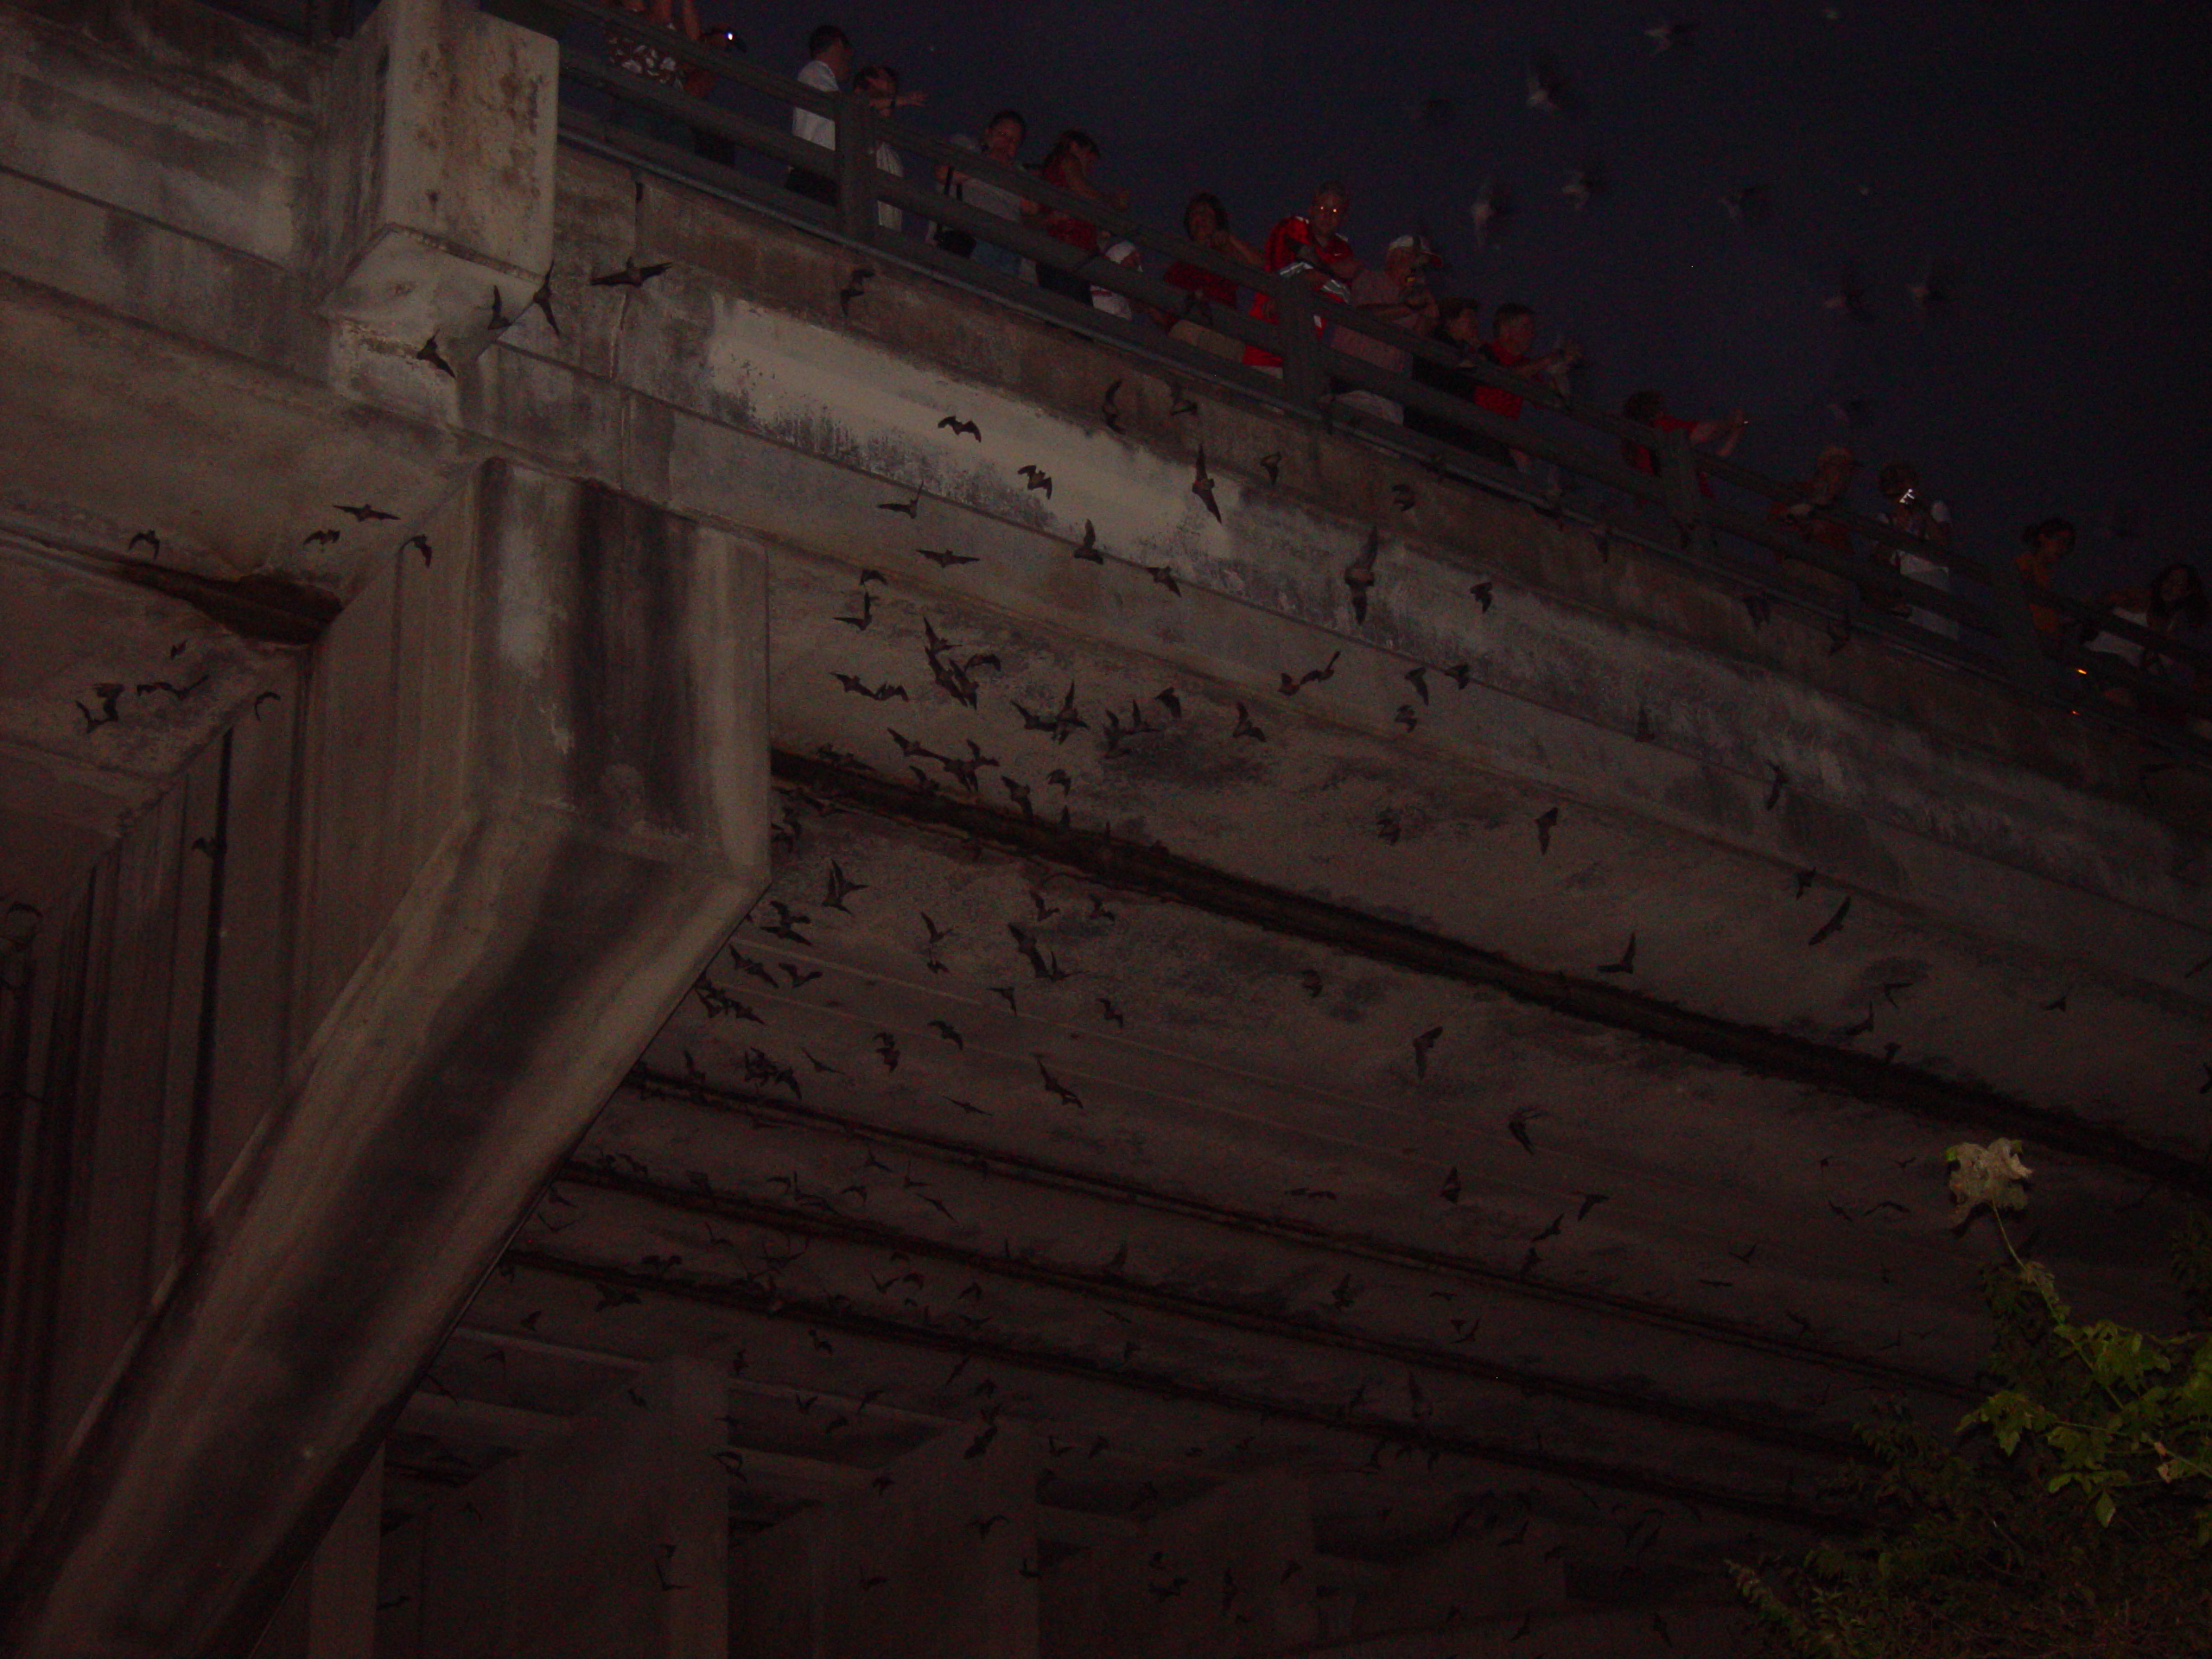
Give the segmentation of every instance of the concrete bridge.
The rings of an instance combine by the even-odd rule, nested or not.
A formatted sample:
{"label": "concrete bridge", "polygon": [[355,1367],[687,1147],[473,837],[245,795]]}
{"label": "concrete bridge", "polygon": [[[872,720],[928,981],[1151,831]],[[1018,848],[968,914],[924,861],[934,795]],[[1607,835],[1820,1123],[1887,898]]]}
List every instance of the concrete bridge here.
{"label": "concrete bridge", "polygon": [[4,901],[4,1646],[27,1655],[1168,1655],[1723,1652],[1737,1638],[1716,1563],[1840,1516],[1854,1421],[1882,1398],[1956,1413],[1983,1345],[1974,1277],[1996,1241],[1948,1230],[1942,1147],[2009,1134],[2030,1147],[2037,1252],[2087,1306],[2156,1320],[2163,1225],[2207,1193],[2206,779],[2001,677],[1735,589],[1042,309],[1020,312],[879,249],[561,141],[553,42],[436,0],[388,0],[355,40],[308,48],[183,0],[0,5],[0,318],[10,416],[0,427],[0,901]]}

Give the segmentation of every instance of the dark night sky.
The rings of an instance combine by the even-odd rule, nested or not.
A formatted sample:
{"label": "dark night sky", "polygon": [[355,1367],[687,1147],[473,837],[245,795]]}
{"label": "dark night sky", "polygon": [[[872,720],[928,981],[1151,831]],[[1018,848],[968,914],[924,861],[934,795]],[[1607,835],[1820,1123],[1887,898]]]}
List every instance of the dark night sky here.
{"label": "dark night sky", "polygon": [[[2212,152],[2202,108],[2212,49],[2212,8],[2190,0],[1913,3],[1796,0],[1729,6],[1492,0],[1481,3],[983,3],[933,6],[861,0],[823,14],[848,29],[861,60],[888,60],[930,99],[911,118],[938,131],[973,130],[1001,104],[1028,114],[1032,160],[1062,125],[1088,127],[1143,218],[1170,224],[1191,189],[1214,188],[1252,241],[1332,174],[1352,188],[1351,237],[1364,257],[1418,218],[1433,227],[1454,263],[1445,289],[1534,304],[1547,343],[1564,331],[1591,359],[1585,393],[1609,404],[1649,384],[1686,414],[1744,409],[1753,420],[1738,458],[1783,477],[1800,474],[1821,442],[1845,436],[1863,461],[1856,504],[1872,506],[1872,472],[1888,459],[1911,458],[1958,517],[1964,546],[2008,549],[2030,518],[2064,512],[2085,531],[2071,586],[2088,591],[2181,556],[2212,563],[2203,391],[2212,370]],[[701,0],[704,15],[739,29],[755,58],[788,71],[801,62],[809,17],[753,0]],[[1474,250],[1467,207],[1489,177],[1516,209],[1485,251]],[[1554,61],[1572,99],[1556,117],[1526,107],[1526,74],[1536,58]],[[1955,303],[1925,320],[1905,291],[1937,259],[1951,263]],[[1856,324],[1821,308],[1848,264],[1864,281],[1873,320]],[[1605,188],[1579,214],[1560,192],[1569,169],[1594,161]],[[1690,47],[1656,55],[1643,30],[1665,16],[1697,22]],[[1761,189],[1770,211],[1756,226],[1732,222],[1719,198],[1747,184]],[[1863,398],[1866,421],[1847,432],[1828,405]],[[2140,537],[2117,537],[2107,526],[2133,514]]]}

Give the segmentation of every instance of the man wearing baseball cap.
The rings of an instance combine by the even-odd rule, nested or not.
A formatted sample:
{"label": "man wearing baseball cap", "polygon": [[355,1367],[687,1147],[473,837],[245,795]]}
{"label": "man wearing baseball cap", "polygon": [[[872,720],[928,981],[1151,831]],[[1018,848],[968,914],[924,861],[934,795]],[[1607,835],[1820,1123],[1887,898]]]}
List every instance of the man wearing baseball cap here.
{"label": "man wearing baseball cap", "polygon": [[[1424,332],[1433,323],[1436,306],[1422,271],[1437,261],[1424,238],[1404,233],[1389,244],[1382,266],[1362,270],[1349,284],[1350,302],[1363,310],[1373,323],[1416,333]],[[1411,353],[1372,334],[1341,325],[1333,329],[1330,344],[1339,352],[1400,376],[1409,372]],[[1402,408],[1396,401],[1362,388],[1345,391],[1339,398],[1341,405],[1358,409],[1395,423],[1403,422]]]}

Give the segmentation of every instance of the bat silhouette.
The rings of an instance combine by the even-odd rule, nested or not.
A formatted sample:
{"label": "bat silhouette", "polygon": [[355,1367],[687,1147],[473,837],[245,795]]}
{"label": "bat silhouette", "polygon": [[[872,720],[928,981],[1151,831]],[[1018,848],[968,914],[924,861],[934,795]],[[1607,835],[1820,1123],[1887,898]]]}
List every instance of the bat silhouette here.
{"label": "bat silhouette", "polygon": [[1367,616],[1369,594],[1376,581],[1375,568],[1380,548],[1380,531],[1370,529],[1361,553],[1342,573],[1342,579],[1351,596],[1351,604],[1356,620],[1363,623]]}
{"label": "bat silhouette", "polygon": [[1341,654],[1340,651],[1332,653],[1327,662],[1319,668],[1308,671],[1295,677],[1285,671],[1279,674],[1283,696],[1295,696],[1306,684],[1324,682],[1333,677]]}
{"label": "bat silhouette", "polygon": [[1548,809],[1535,819],[1540,847],[1540,855],[1548,854],[1553,833],[1560,819],[1560,810],[1554,806]]}
{"label": "bat silhouette", "polygon": [[1117,378],[1109,385],[1102,398],[1100,407],[1102,416],[1106,426],[1118,435],[1122,432],[1116,398],[1123,381]]}
{"label": "bat silhouette", "polygon": [[857,677],[845,673],[833,671],[833,677],[847,691],[880,702],[893,699],[912,701],[906,689],[897,683],[887,682],[879,686],[871,687]]}
{"label": "bat silhouette", "polygon": [[1833,915],[1815,932],[1808,942],[1808,946],[1817,946],[1840,930],[1851,911],[1853,898],[1847,895]]}
{"label": "bat silhouette", "polygon": [[949,549],[942,550],[918,548],[917,551],[919,556],[940,568],[947,569],[960,565],[971,564],[981,562],[978,557],[972,556],[962,556]]}
{"label": "bat silhouette", "polygon": [[438,350],[436,335],[433,334],[413,354],[416,360],[424,362],[450,378],[455,378],[454,372],[450,365]]}
{"label": "bat silhouette", "polygon": [[976,423],[948,415],[940,419],[937,424],[939,429],[948,429],[957,436],[963,435],[971,436],[980,442],[981,439],[980,427]]}
{"label": "bat silhouette", "polygon": [[1204,446],[1200,445],[1197,452],[1194,475],[1190,489],[1202,502],[1217,522],[1221,522],[1222,517],[1215,495],[1214,482],[1207,470]]}
{"label": "bat silhouette", "polygon": [[1032,464],[1026,464],[1016,470],[1026,480],[1026,488],[1032,492],[1041,491],[1050,499],[1052,493],[1053,482],[1051,475],[1041,467]]}
{"label": "bat silhouette", "polygon": [[1637,951],[1637,934],[1632,931],[1623,953],[1617,961],[1599,966],[1597,971],[1602,974],[1615,975],[1630,975],[1634,974]]}
{"label": "bat silhouette", "polygon": [[1084,533],[1082,543],[1072,550],[1072,556],[1077,559],[1103,564],[1105,557],[1097,544],[1095,526],[1089,518],[1084,523]]}
{"label": "bat silhouette", "polygon": [[641,289],[645,283],[672,269],[672,262],[661,262],[643,265],[638,264],[633,252],[626,256],[622,270],[590,277],[590,286]]}
{"label": "bat silhouette", "polygon": [[1267,733],[1252,721],[1245,704],[1239,701],[1236,705],[1237,718],[1231,734],[1233,738],[1242,738],[1261,742],[1267,741]]}
{"label": "bat silhouette", "polygon": [[1258,457],[1257,463],[1267,476],[1268,483],[1272,486],[1278,484],[1280,470],[1283,457],[1279,451]]}
{"label": "bat silhouette", "polygon": [[822,903],[827,907],[847,912],[843,899],[857,891],[866,890],[866,886],[854,881],[846,876],[840,863],[833,860],[826,877],[824,895]]}
{"label": "bat silhouette", "polygon": [[1437,1025],[1420,1033],[1412,1039],[1414,1063],[1417,1077],[1426,1079],[1429,1053],[1443,1033],[1443,1027]]}
{"label": "bat silhouette", "polygon": [[918,518],[920,497],[918,493],[910,501],[887,501],[877,503],[877,510],[903,514],[912,518]]}
{"label": "bat silhouette", "polygon": [[877,274],[871,268],[861,267],[855,269],[845,287],[840,289],[837,296],[842,315],[849,318],[852,302],[865,296],[868,283]]}
{"label": "bat silhouette", "polygon": [[1050,1070],[1042,1055],[1034,1055],[1033,1058],[1045,1087],[1062,1104],[1071,1106],[1079,1111],[1085,1110],[1084,1103],[1077,1093],[1059,1081]]}
{"label": "bat silhouette", "polygon": [[1144,567],[1154,582],[1166,588],[1172,593],[1179,596],[1180,588],[1174,573],[1171,567],[1163,565]]}
{"label": "bat silhouette", "polygon": [[397,515],[377,509],[372,505],[365,503],[358,505],[334,504],[334,510],[348,515],[359,522],[394,521]]}

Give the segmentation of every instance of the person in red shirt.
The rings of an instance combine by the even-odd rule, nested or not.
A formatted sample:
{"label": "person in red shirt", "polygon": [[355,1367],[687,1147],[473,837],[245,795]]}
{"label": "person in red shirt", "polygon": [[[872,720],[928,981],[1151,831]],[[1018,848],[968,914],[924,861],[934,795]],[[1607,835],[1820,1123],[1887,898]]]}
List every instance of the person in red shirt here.
{"label": "person in red shirt", "polygon": [[[1241,285],[1230,277],[1179,259],[1163,273],[1162,281],[1193,296],[1180,315],[1164,315],[1157,318],[1174,339],[1224,357],[1236,358],[1243,349],[1236,340],[1207,326],[1207,308],[1235,308]],[[1185,209],[1184,227],[1187,238],[1226,261],[1259,268],[1262,257],[1230,230],[1227,213],[1218,198],[1208,191],[1195,194]]]}
{"label": "person in red shirt", "polygon": [[[1528,378],[1561,373],[1580,360],[1578,348],[1569,342],[1548,353],[1531,355],[1536,327],[1531,308],[1523,304],[1510,302],[1499,305],[1493,313],[1492,338],[1480,347],[1478,354],[1492,365]],[[1482,383],[1475,388],[1474,401],[1480,407],[1505,419],[1519,419],[1524,402],[1519,391]],[[1527,456],[1496,440],[1477,437],[1476,448],[1495,461],[1526,468]]]}
{"label": "person in red shirt", "polygon": [[[1351,282],[1358,275],[1359,264],[1340,228],[1349,210],[1349,192],[1341,182],[1331,181],[1317,188],[1307,215],[1286,217],[1271,232],[1262,259],[1267,268],[1279,276],[1302,277],[1324,294],[1348,304]],[[1243,359],[1249,365],[1280,373],[1282,360],[1280,355],[1256,346],[1246,346]],[[1255,320],[1271,322],[1280,320],[1274,297],[1264,292],[1257,295],[1249,314]]]}
{"label": "person in red shirt", "polygon": [[[1663,395],[1654,389],[1634,393],[1623,405],[1622,416],[1652,427],[1656,432],[1683,432],[1693,448],[1709,448],[1714,454],[1726,459],[1732,452],[1748,422],[1740,410],[1726,419],[1694,420],[1675,416],[1667,411]],[[1622,458],[1637,471],[1656,476],[1658,473],[1657,457],[1652,449],[1624,439],[1621,445]],[[1700,489],[1708,499],[1714,495],[1709,480],[1700,470],[1697,475]]]}
{"label": "person in red shirt", "polygon": [[[1102,156],[1096,142],[1079,129],[1063,132],[1039,168],[1039,176],[1048,184],[1117,210],[1126,210],[1129,197],[1126,189],[1102,186],[1091,177]],[[1036,226],[1052,238],[1094,256],[1101,250],[1100,233],[1096,224],[1053,207],[1040,207]],[[1090,285],[1087,278],[1039,263],[1037,281],[1041,288],[1090,303]]]}

